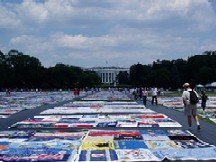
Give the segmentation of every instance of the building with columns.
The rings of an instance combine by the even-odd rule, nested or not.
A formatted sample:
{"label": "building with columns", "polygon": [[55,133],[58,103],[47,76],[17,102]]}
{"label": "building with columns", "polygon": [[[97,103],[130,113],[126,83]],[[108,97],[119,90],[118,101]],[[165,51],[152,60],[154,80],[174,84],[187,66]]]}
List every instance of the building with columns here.
{"label": "building with columns", "polygon": [[99,76],[100,76],[101,80],[102,83],[109,84],[113,83],[116,84],[117,80],[117,75],[118,75],[120,71],[124,71],[128,72],[129,75],[129,68],[112,67],[111,67],[94,67],[87,70],[95,71]]}

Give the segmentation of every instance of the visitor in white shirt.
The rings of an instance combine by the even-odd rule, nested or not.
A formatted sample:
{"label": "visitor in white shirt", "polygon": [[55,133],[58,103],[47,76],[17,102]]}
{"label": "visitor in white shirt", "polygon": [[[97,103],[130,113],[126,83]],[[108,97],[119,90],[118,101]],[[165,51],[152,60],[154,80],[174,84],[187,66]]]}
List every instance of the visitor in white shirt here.
{"label": "visitor in white shirt", "polygon": [[192,90],[191,88],[189,83],[186,83],[183,85],[184,91],[182,95],[182,97],[184,105],[184,112],[187,117],[189,128],[190,129],[192,125],[192,115],[197,125],[197,129],[199,130],[201,129],[199,121],[197,114],[197,105],[196,103],[194,104],[191,103],[191,95],[192,91],[196,94],[195,95],[197,98],[198,100],[198,95],[196,91]]}
{"label": "visitor in white shirt", "polygon": [[157,88],[152,88],[152,102],[151,102],[153,106],[155,100],[156,106],[158,104],[157,99],[157,92],[158,94]]}

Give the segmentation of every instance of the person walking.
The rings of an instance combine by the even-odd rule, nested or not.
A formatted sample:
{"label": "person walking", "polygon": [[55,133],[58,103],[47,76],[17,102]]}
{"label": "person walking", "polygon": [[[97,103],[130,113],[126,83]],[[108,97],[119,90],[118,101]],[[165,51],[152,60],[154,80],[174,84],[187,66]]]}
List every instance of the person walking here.
{"label": "person walking", "polygon": [[145,87],[144,89],[143,87],[142,92],[143,103],[146,107],[147,95],[148,97],[148,92]]}
{"label": "person walking", "polygon": [[189,83],[185,83],[183,86],[184,90],[182,96],[184,107],[184,112],[187,117],[188,125],[189,125],[189,129],[191,128],[192,124],[192,115],[197,125],[197,129],[199,130],[201,129],[199,121],[197,114],[197,104],[199,101],[197,92],[195,91],[191,88]]}
{"label": "person walking", "polygon": [[142,92],[143,88],[141,86],[138,91],[140,101],[141,99],[142,101]]}
{"label": "person walking", "polygon": [[206,105],[207,99],[208,101],[208,97],[203,90],[202,92],[201,90],[201,95],[200,93],[201,99],[201,106],[204,112],[205,112]]}
{"label": "person walking", "polygon": [[137,90],[135,88],[132,94],[134,98],[135,102],[137,99]]}
{"label": "person walking", "polygon": [[157,97],[157,92],[158,94],[157,89],[158,88],[152,88],[152,102],[151,102],[153,106],[155,100],[156,106],[158,104]]}
{"label": "person walking", "polygon": [[75,98],[78,97],[78,89],[76,87],[74,90],[74,96]]}

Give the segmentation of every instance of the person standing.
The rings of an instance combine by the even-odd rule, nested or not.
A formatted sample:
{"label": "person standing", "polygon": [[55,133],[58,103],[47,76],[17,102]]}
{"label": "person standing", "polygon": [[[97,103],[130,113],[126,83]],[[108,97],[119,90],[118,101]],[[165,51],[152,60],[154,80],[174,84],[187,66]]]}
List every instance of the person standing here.
{"label": "person standing", "polygon": [[136,89],[134,89],[132,93],[132,94],[134,98],[134,100],[137,100],[136,93]]}
{"label": "person standing", "polygon": [[147,95],[148,97],[148,92],[145,87],[144,89],[143,87],[142,92],[143,103],[146,107]]}
{"label": "person standing", "polygon": [[184,107],[184,112],[187,117],[187,121],[188,121],[189,128],[191,128],[192,124],[192,115],[197,125],[197,129],[199,130],[201,129],[199,121],[197,114],[197,105],[198,101],[199,101],[197,92],[192,89],[191,88],[189,83],[185,83],[183,86],[184,90],[182,96]]}
{"label": "person standing", "polygon": [[202,92],[201,90],[201,96],[200,94],[201,98],[201,106],[203,110],[204,111],[205,111],[206,105],[207,99],[208,101],[208,97],[203,90]]}
{"label": "person standing", "polygon": [[9,96],[10,96],[11,92],[9,87],[7,90],[6,88],[6,95]]}
{"label": "person standing", "polygon": [[80,93],[80,89],[78,87],[77,91],[77,95],[79,98]]}
{"label": "person standing", "polygon": [[151,102],[153,106],[155,100],[156,106],[158,104],[157,99],[157,95],[158,91],[157,93],[157,88],[152,88],[152,102]]}
{"label": "person standing", "polygon": [[141,86],[139,89],[138,95],[139,93],[139,99],[142,100],[142,92],[143,88]]}
{"label": "person standing", "polygon": [[76,87],[74,90],[74,96],[75,98],[78,97],[78,91]]}

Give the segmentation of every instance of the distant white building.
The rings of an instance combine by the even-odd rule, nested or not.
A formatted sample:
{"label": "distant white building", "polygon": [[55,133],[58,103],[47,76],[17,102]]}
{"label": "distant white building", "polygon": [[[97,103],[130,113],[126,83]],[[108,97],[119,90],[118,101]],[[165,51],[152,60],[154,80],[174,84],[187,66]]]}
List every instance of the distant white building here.
{"label": "distant white building", "polygon": [[130,70],[129,69],[129,68],[112,67],[111,67],[94,67],[87,70],[95,71],[99,76],[100,76],[101,80],[102,83],[106,83],[107,84],[114,83],[114,85],[117,81],[117,76],[119,73],[121,71],[126,72],[124,71],[128,72],[128,75]]}

